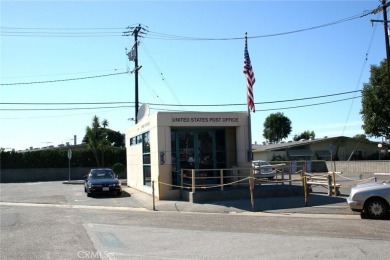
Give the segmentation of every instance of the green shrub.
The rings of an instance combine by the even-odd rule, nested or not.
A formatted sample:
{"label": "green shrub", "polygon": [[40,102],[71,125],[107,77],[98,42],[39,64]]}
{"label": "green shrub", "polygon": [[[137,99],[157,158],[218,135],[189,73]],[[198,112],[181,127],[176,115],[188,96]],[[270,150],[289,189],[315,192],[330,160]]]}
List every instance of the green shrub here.
{"label": "green shrub", "polygon": [[118,178],[124,178],[126,174],[125,171],[126,168],[124,164],[120,163],[116,163],[112,166],[112,170],[120,177]]}
{"label": "green shrub", "polygon": [[[13,169],[36,168],[65,168],[69,166],[69,160],[67,155],[68,151],[67,149],[57,150],[43,150],[19,152],[6,152],[4,151],[0,152],[0,169]],[[83,149],[72,149],[71,167],[97,167],[97,164],[92,152],[88,149],[81,148]],[[104,167],[112,167],[114,164],[119,163],[126,165],[126,150],[123,148],[112,148],[104,150]],[[101,154],[100,150],[98,154]]]}

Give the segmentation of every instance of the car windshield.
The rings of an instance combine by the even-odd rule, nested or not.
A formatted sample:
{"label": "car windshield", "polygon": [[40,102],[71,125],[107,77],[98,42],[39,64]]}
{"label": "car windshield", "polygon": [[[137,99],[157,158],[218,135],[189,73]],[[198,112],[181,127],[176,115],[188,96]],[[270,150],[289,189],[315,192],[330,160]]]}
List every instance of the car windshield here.
{"label": "car windshield", "polygon": [[252,163],[256,166],[270,165],[269,164],[269,163],[265,161],[256,161]]}
{"label": "car windshield", "polygon": [[91,173],[91,178],[96,179],[113,178],[113,175],[111,170],[96,170]]}

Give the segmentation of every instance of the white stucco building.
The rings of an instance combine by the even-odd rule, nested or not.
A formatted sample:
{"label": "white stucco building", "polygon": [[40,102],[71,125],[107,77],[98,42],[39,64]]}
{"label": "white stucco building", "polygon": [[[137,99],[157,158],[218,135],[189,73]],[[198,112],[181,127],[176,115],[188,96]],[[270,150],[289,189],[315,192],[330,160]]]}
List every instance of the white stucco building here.
{"label": "white stucco building", "polygon": [[[247,112],[159,112],[153,115],[144,117],[134,126],[128,129],[126,136],[127,162],[127,186],[152,194],[151,182],[155,181],[155,196],[160,199],[179,198],[181,181],[180,174],[180,169],[222,169],[234,167],[251,167],[249,155],[248,116]],[[215,170],[204,174],[214,174]]]}

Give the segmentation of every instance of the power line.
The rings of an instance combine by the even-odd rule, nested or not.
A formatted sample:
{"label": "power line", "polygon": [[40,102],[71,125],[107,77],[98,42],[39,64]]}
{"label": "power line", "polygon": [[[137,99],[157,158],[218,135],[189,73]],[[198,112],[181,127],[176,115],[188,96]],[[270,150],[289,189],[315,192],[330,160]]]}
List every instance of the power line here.
{"label": "power line", "polygon": [[[360,14],[349,17],[331,22],[324,24],[296,30],[277,33],[261,35],[253,36],[248,36],[247,38],[253,39],[262,38],[274,37],[303,32],[330,26],[350,21],[361,18],[373,13],[374,9],[369,11],[363,12],[363,14]],[[238,40],[242,40],[246,38],[244,37],[233,37],[211,38],[194,37],[188,36],[183,36],[168,34],[149,31],[147,38],[155,39],[170,40],[179,40],[202,41],[223,41]]]}
{"label": "power line", "polygon": [[321,98],[334,96],[348,94],[357,92],[361,92],[361,90],[354,90],[356,91],[340,92],[342,93],[331,94],[319,96],[304,98],[294,99],[286,100],[274,101],[264,102],[254,103],[257,104],[261,104],[276,103],[285,102],[298,101],[310,99],[316,99]]}
{"label": "power line", "polygon": [[9,109],[0,109],[2,111],[52,111],[77,110],[86,110],[105,109],[124,108],[128,108],[133,107],[135,106],[114,106],[112,107],[84,107],[66,108],[27,108]]}
{"label": "power line", "polygon": [[[1,102],[0,105],[101,105],[124,104],[131,104],[135,102],[123,101],[113,101],[111,102],[65,102],[61,103],[55,102]],[[282,103],[289,102],[306,100],[311,99],[315,99],[334,96],[349,94],[359,92],[362,90],[354,90],[356,91],[351,91],[332,94],[323,95],[319,96],[309,97],[293,99],[281,100],[261,102],[254,103],[259,105],[264,104]],[[185,105],[179,104],[166,104],[148,103],[149,105],[162,106],[190,106],[194,107],[199,106],[206,106],[210,107],[221,106],[238,106],[245,105],[245,103],[227,104],[189,104]]]}
{"label": "power line", "polygon": [[179,104],[181,103],[179,99],[168,82],[161,70],[153,58],[146,46],[144,42],[143,41],[139,41],[143,44],[141,46],[143,47],[146,53],[157,71],[158,71],[161,78],[164,83],[171,93],[172,95]]}
{"label": "power line", "polygon": [[[44,81],[25,82],[9,83],[0,83],[0,85],[6,86],[17,85],[28,85],[35,84],[52,83],[68,81],[72,81],[89,79],[105,77],[114,76],[124,74],[128,74],[129,72],[127,71],[125,72],[121,72],[108,74],[98,75],[86,77],[73,78],[65,79],[52,80]],[[132,73],[131,71],[130,73]]]}
{"label": "power line", "polygon": [[[7,36],[12,37],[14,36],[23,37],[110,37],[125,36],[121,28],[57,28],[11,27],[0,27],[0,32],[2,36]],[[361,14],[357,14],[352,16],[327,23],[315,26],[289,31],[264,35],[248,36],[251,39],[273,37],[287,35],[318,29],[325,27],[331,26],[361,18],[370,14],[373,14],[376,9],[364,12]],[[241,40],[245,37],[228,37],[214,38],[187,36],[183,36],[163,33],[155,32],[147,30],[148,34],[145,38],[166,40],[207,41],[220,41]],[[119,30],[117,31],[107,31],[108,30]]]}
{"label": "power line", "polygon": [[[109,107],[105,106],[103,107],[89,107],[67,108],[28,108],[6,109],[0,108],[0,111],[58,111],[63,110],[61,111],[68,110],[85,110],[100,109],[104,109],[131,108],[136,106],[115,106]],[[259,110],[257,111],[265,111],[282,110],[289,109],[306,107],[315,106],[334,103],[353,99],[359,98],[362,96],[358,96],[356,97],[348,98],[331,101],[312,104],[303,105],[287,107],[278,108],[274,108]],[[178,105],[168,105],[154,104],[150,104],[148,105],[161,106],[180,106]],[[211,106],[227,106],[231,107],[232,105],[232,104],[224,104],[226,105],[208,105]],[[204,105],[181,105],[184,106],[206,106]],[[238,106],[244,106],[247,104],[234,104],[233,105]]]}
{"label": "power line", "polygon": [[19,76],[14,76],[4,77],[0,77],[1,80],[5,79],[24,78],[30,78],[45,77],[62,76],[69,75],[86,74],[97,73],[117,71],[119,69],[107,69],[103,70],[90,71],[78,72],[61,73],[51,74],[45,74],[37,75]]}
{"label": "power line", "polygon": [[[29,116],[11,117],[6,117],[0,118],[1,119],[6,120],[10,120],[29,119],[36,119],[49,118],[68,117],[80,116],[87,115],[92,115],[97,113],[95,112],[88,112],[83,113],[77,113],[58,115],[59,114],[54,115],[38,116]],[[100,111],[98,112],[100,113],[106,113],[119,110],[120,109],[108,109],[110,110]]]}
{"label": "power line", "polygon": [[308,107],[321,105],[335,103],[344,101],[354,99],[359,98],[362,96],[358,96],[356,97],[347,98],[333,101],[331,101],[318,103],[305,105],[295,106],[279,108],[269,109],[255,109],[258,111],[267,111],[282,110],[298,108]]}
{"label": "power line", "polygon": [[24,30],[123,30],[123,28],[114,28],[116,27],[110,28],[106,28],[102,27],[98,28],[86,28],[76,27],[72,28],[54,27],[16,27],[0,26],[0,29],[5,29]]}
{"label": "power line", "polygon": [[141,78],[144,84],[152,94],[152,96],[156,97],[160,102],[164,103],[164,102],[157,93],[151,86],[145,78],[142,73],[139,73],[139,75]]}
{"label": "power line", "polygon": [[[0,31],[2,36],[33,37],[110,37],[115,36],[113,37],[118,37],[122,36],[122,28],[45,28],[23,27],[0,27]],[[117,30],[119,31],[112,31]]]}
{"label": "power line", "polygon": [[[375,33],[377,26],[376,28],[376,23],[373,29],[370,40],[368,46],[365,56],[358,79],[356,86],[356,90],[358,89],[361,81],[361,79],[367,63],[369,53],[370,53],[371,48]],[[345,124],[344,125],[342,132],[342,137],[344,134],[344,132],[347,126],[347,123],[349,119],[352,109],[354,102],[354,100],[352,100],[352,101],[349,108]]]}

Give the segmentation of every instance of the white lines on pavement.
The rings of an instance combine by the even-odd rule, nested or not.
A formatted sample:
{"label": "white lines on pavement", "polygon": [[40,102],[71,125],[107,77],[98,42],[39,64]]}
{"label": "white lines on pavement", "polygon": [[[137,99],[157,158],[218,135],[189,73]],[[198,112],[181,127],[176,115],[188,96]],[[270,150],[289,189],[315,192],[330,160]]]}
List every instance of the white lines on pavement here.
{"label": "white lines on pavement", "polygon": [[[227,213],[207,212],[178,212],[181,214],[206,214],[213,215],[226,214],[246,216],[272,217],[282,217],[305,218],[313,218],[336,219],[360,219],[360,215],[353,215],[331,214],[323,214],[301,213],[283,213],[261,212],[231,212]],[[54,208],[75,209],[96,209],[100,210],[123,211],[132,211],[155,212],[163,213],[166,212],[172,212],[170,211],[152,211],[145,208],[120,207],[104,206],[73,205],[68,205],[31,203],[0,202],[0,206],[11,206],[34,207]]]}
{"label": "white lines on pavement", "polygon": [[258,216],[269,217],[283,217],[304,218],[316,218],[335,219],[360,219],[360,215],[351,215],[331,214],[317,214],[297,213],[279,213],[259,212],[246,212],[244,213],[238,213],[238,215]]}
{"label": "white lines on pavement", "polygon": [[67,205],[61,204],[63,205],[55,204],[50,204],[30,203],[24,203],[4,202],[0,202],[0,206],[14,206],[35,207],[59,208],[76,209],[104,209],[108,210],[129,211],[149,211],[148,209],[142,208],[121,207],[96,206],[80,205]]}

